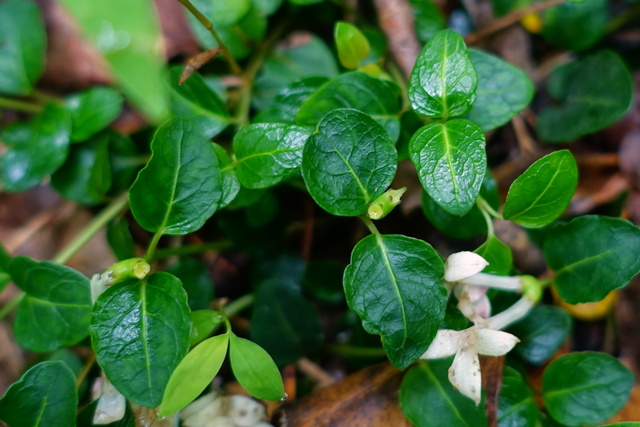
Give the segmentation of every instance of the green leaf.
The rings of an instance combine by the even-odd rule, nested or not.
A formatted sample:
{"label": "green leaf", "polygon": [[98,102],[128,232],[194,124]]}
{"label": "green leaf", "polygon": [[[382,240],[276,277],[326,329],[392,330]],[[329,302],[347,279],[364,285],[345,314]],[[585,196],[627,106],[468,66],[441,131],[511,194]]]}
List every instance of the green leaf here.
{"label": "green leaf", "polygon": [[425,43],[440,31],[446,29],[446,21],[440,8],[431,0],[410,0],[409,2],[413,9],[413,13],[415,20],[416,34],[420,42]]}
{"label": "green leaf", "polygon": [[216,154],[211,144],[198,130],[196,125],[186,119],[178,117],[168,121],[158,129],[151,144],[152,156],[145,168],[141,170],[129,193],[131,209],[136,220],[146,231],[178,235],[187,234],[201,228],[204,223],[218,209],[223,197],[222,187],[222,178]]}
{"label": "green leaf", "polygon": [[69,96],[65,100],[65,107],[70,112],[72,120],[72,125],[71,142],[77,142],[84,141],[107,126],[118,117],[121,111],[124,100],[120,94],[111,88],[105,87],[93,87],[85,91]]}
{"label": "green leaf", "polygon": [[171,374],[188,351],[191,326],[187,297],[179,280],[168,273],[157,272],[140,281],[136,280],[125,280],[109,287],[96,301],[91,324],[91,337],[98,363],[114,386],[128,399],[139,405],[151,408],[158,406],[161,402],[163,393]]}
{"label": "green leaf", "polygon": [[[450,237],[458,239],[467,239],[479,235],[487,233],[487,223],[480,209],[475,204],[468,213],[462,216],[452,215],[440,207],[424,190],[422,193],[422,206],[424,214],[428,219],[436,228]],[[496,210],[499,204],[499,199],[496,181],[488,171],[478,193]]]}
{"label": "green leaf", "polygon": [[409,99],[414,110],[419,114],[436,119],[463,115],[470,110],[476,97],[475,93],[478,82],[477,74],[471,61],[462,37],[452,30],[447,29],[439,32],[427,42],[424,48],[418,57],[409,81]]}
{"label": "green leaf", "polygon": [[238,180],[236,172],[233,166],[233,161],[225,149],[218,144],[212,143],[216,155],[221,172],[222,182],[222,196],[219,208],[222,209],[234,201],[234,200],[241,190],[241,186]]}
{"label": "green leaf", "polygon": [[[549,143],[569,142],[602,129],[614,123],[624,116],[631,106],[634,90],[630,74],[626,66],[616,54],[610,51],[601,51],[584,58],[567,68],[563,67],[558,70],[554,70],[549,79],[561,79],[561,83],[555,85],[566,87],[562,92],[559,106],[547,108],[538,116],[537,129],[540,138]],[[554,77],[557,73],[561,73],[561,77]]]}
{"label": "green leaf", "polygon": [[356,69],[363,60],[367,58],[370,52],[370,46],[366,37],[362,34],[358,28],[348,23],[342,21],[335,24],[334,36],[340,62],[346,69]]}
{"label": "green leaf", "polygon": [[344,276],[345,265],[339,262],[334,261],[316,260],[309,263],[306,268],[302,283],[304,290],[316,298],[325,303],[337,305],[343,303],[345,300],[342,282],[343,274]]}
{"label": "green leaf", "polygon": [[253,5],[262,15],[266,16],[270,16],[278,10],[282,4],[284,0],[252,0]]}
{"label": "green leaf", "polygon": [[504,219],[513,221],[527,228],[538,228],[543,227],[551,223],[561,215],[569,204],[577,186],[578,178],[578,172],[575,160],[569,150],[560,150],[547,155],[538,160],[532,165],[519,177],[514,181],[509,189],[506,202],[503,208],[503,215]]}
{"label": "green leaf", "polygon": [[463,395],[453,387],[448,379],[447,371],[451,363],[451,359],[423,362],[410,370],[403,379],[400,391],[400,404],[404,413],[416,427],[436,427],[445,426],[468,427],[486,427],[488,423],[486,413],[483,404],[476,406],[474,402]]}
{"label": "green leaf", "polygon": [[199,73],[194,73],[181,85],[178,83],[183,70],[182,66],[175,66],[170,69],[169,78],[169,82],[171,93],[171,100],[172,112],[177,115],[182,115],[188,117],[201,128],[205,136],[209,139],[217,135],[227,127],[230,121],[229,113],[225,104],[216,93],[207,84]]}
{"label": "green leaf", "polygon": [[44,70],[47,39],[44,22],[39,7],[32,0],[7,0],[0,3],[0,93],[12,95],[29,95],[32,91],[35,84]]}
{"label": "green leaf", "polygon": [[271,106],[275,96],[292,83],[303,78],[314,76],[332,78],[338,74],[338,69],[334,55],[326,44],[318,37],[307,33],[298,37],[295,42],[279,46],[275,50],[265,62],[262,70],[256,79],[253,90],[252,103],[259,111]]}
{"label": "green leaf", "polygon": [[466,119],[457,119],[441,123],[431,123],[418,130],[409,143],[409,152],[411,160],[416,167],[419,179],[423,187],[432,199],[441,207],[450,214],[461,216],[467,214],[475,204],[479,192],[486,173],[487,165],[484,134],[478,126]]}
{"label": "green leaf", "polygon": [[554,419],[564,424],[572,426],[599,424],[612,416],[621,409],[628,399],[634,382],[634,375],[612,356],[603,353],[587,352],[580,352],[562,356],[555,360],[545,369],[542,380],[542,394],[547,410]]}
{"label": "green leaf", "polygon": [[162,417],[170,415],[180,410],[197,398],[211,382],[220,369],[225,359],[229,342],[229,334],[224,334],[207,339],[190,351],[175,369],[167,385],[162,401],[159,416]]}
{"label": "green leaf", "polygon": [[327,114],[318,125],[317,131],[310,137],[304,147],[302,165],[302,174],[309,192],[318,205],[333,215],[344,216],[356,216],[366,212],[369,204],[385,191],[391,183],[397,168],[397,154],[395,148],[386,131],[369,116],[354,109],[336,109]]}
{"label": "green leaf", "polygon": [[65,110],[58,106],[51,104],[46,106],[42,113],[27,123],[16,123],[5,128],[2,133],[0,139],[11,148],[1,157],[0,162],[3,183],[6,190],[13,191],[25,191],[37,185],[47,176],[54,172],[64,163],[69,151],[69,138],[71,130],[71,122],[68,114]]}
{"label": "green leaf", "polygon": [[558,226],[544,240],[544,256],[550,268],[555,271],[555,283],[558,293],[562,299],[571,304],[600,301],[612,290],[626,286],[633,277],[640,272],[640,259],[637,255],[640,251],[640,229],[626,220],[601,216],[589,215],[576,218],[569,223]]}
{"label": "green leaf", "polygon": [[219,313],[212,310],[196,310],[191,313],[192,326],[190,336],[190,346],[193,346],[209,336],[215,328],[216,326],[221,324],[223,320],[222,316]]}
{"label": "green leaf", "polygon": [[73,145],[65,162],[60,169],[52,175],[51,182],[55,189],[66,198],[82,204],[89,205],[101,203],[104,199],[111,184],[111,174],[108,148],[109,134],[99,134],[87,142]]}
{"label": "green leaf", "polygon": [[35,352],[46,352],[77,343],[87,336],[89,329],[89,322],[91,314],[91,301],[89,279],[77,271],[63,265],[48,261],[37,261],[21,255],[13,259],[8,266],[13,282],[26,293],[20,304],[13,323],[14,333],[17,341],[22,347]]}
{"label": "green leaf", "polygon": [[529,363],[538,366],[547,361],[558,349],[563,344],[572,328],[572,320],[570,315],[562,308],[548,305],[541,305],[533,308],[529,314],[525,318],[511,326],[508,330],[521,339],[514,349],[516,353]]}
{"label": "green leaf", "polygon": [[302,149],[310,134],[307,130],[298,126],[276,123],[260,123],[243,127],[235,136],[233,140],[233,148],[237,161],[236,171],[238,180],[246,188],[264,188],[273,186],[291,177],[299,171],[302,160]]}
{"label": "green leaf", "polygon": [[474,251],[490,263],[482,272],[502,275],[508,275],[511,271],[513,264],[513,256],[510,248],[496,237],[494,236],[489,236],[487,240],[478,248]]}
{"label": "green leaf", "polygon": [[440,280],[444,272],[442,259],[430,245],[423,241],[401,235],[370,235],[361,240],[354,248],[349,266],[345,269],[344,280],[345,293],[349,307],[360,316],[365,330],[370,333],[381,335],[383,346],[390,360],[396,367],[403,369],[407,367],[426,351],[434,337],[444,317],[447,302],[446,291]]}
{"label": "green leaf", "polygon": [[161,32],[153,2],[149,0],[112,0],[108,2],[88,2],[84,0],[62,0],[62,3],[75,18],[85,34],[107,61],[119,87],[127,97],[145,116],[157,123],[168,117],[168,89],[165,84],[165,59]]}
{"label": "green leaf", "polygon": [[279,371],[275,363],[266,351],[258,345],[248,340],[238,337],[232,333],[230,339],[230,361],[233,372],[240,385],[252,395],[259,399],[274,401],[286,397],[283,382]]}
{"label": "green leaf", "polygon": [[548,9],[542,15],[542,36],[550,43],[563,48],[576,51],[584,50],[596,44],[606,33],[606,27],[610,17],[610,5],[608,0],[581,0],[579,5],[574,1],[564,3]]}
{"label": "green leaf", "polygon": [[125,260],[136,256],[135,244],[129,228],[129,222],[124,218],[117,218],[110,223],[106,231],[106,235],[107,241],[114,254],[119,261]]}
{"label": "green leaf", "polygon": [[498,399],[498,403],[497,414],[499,427],[534,427],[538,425],[539,411],[531,389],[526,384],[521,375],[514,369],[506,366],[503,373]]}
{"label": "green leaf", "polygon": [[296,117],[296,123],[303,126],[315,126],[326,115],[335,109],[344,108],[353,108],[368,114],[386,129],[391,139],[395,141],[399,138],[400,126],[399,116],[401,106],[399,102],[399,88],[394,84],[370,76],[361,72],[350,72],[331,80],[321,87],[303,103]]}
{"label": "green leaf", "polygon": [[271,279],[261,283],[256,290],[254,306],[251,319],[251,339],[266,350],[273,358],[278,366],[284,366],[293,363],[319,346],[323,341],[322,327],[318,313],[314,306],[302,295],[300,286],[288,280]]}
{"label": "green leaf", "polygon": [[7,390],[0,402],[0,419],[12,427],[62,427],[75,426],[76,413],[78,402],[75,377],[69,368],[61,361],[46,361],[38,364],[29,369],[22,377]]}
{"label": "green leaf", "polygon": [[296,116],[302,104],[320,87],[326,83],[328,79],[324,77],[307,77],[292,83],[285,88],[274,98],[271,106],[263,111],[254,118],[253,122],[283,123],[294,124]]}
{"label": "green leaf", "polygon": [[516,115],[529,105],[534,95],[534,87],[530,78],[520,69],[511,65],[498,57],[477,49],[469,49],[470,58],[478,75],[478,84],[476,92],[476,99],[466,117],[478,125],[485,132],[495,129],[507,123]]}
{"label": "green leaf", "polygon": [[146,164],[147,156],[143,155],[129,137],[118,133],[114,131],[107,130],[102,133],[108,134],[109,160],[111,175],[111,186],[107,195],[114,197],[129,189],[136,177],[140,169]]}
{"label": "green leaf", "polygon": [[251,7],[251,0],[198,0],[193,2],[203,14],[207,16],[212,22],[216,28],[228,26],[235,24],[246,15]]}
{"label": "green leaf", "polygon": [[182,257],[166,270],[177,277],[181,281],[188,296],[188,304],[191,310],[203,310],[209,308],[210,303],[213,298],[213,292],[214,286],[210,275],[206,265],[201,261],[192,257]]}
{"label": "green leaf", "polygon": [[0,293],[2,292],[11,280],[9,272],[9,265],[11,261],[11,256],[7,252],[5,248],[0,244]]}

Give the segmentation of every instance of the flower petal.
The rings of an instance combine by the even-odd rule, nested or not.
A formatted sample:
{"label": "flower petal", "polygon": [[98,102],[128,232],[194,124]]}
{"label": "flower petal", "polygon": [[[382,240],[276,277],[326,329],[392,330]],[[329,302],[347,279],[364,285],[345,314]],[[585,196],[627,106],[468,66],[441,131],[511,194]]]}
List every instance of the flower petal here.
{"label": "flower petal", "polygon": [[462,332],[453,330],[439,330],[436,336],[427,350],[420,358],[423,359],[436,359],[448,357],[456,353],[457,352]]}
{"label": "flower petal", "polygon": [[449,380],[462,394],[470,398],[478,405],[481,400],[481,376],[480,365],[478,355],[471,344],[463,347],[457,352],[449,371]]}
{"label": "flower petal", "polygon": [[500,356],[509,352],[520,340],[515,336],[509,333],[485,328],[478,328],[474,330],[475,338],[475,346],[476,350],[479,354],[491,356]]}
{"label": "flower petal", "polygon": [[455,282],[464,279],[482,271],[489,263],[481,256],[475,253],[466,251],[450,254],[445,264],[445,270],[444,279],[449,282]]}

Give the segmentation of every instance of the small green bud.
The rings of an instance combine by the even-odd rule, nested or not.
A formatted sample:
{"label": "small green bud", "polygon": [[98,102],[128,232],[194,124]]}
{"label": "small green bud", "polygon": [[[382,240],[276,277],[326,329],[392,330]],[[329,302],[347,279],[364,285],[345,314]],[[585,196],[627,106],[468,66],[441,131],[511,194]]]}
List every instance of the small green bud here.
{"label": "small green bud", "polygon": [[382,194],[369,205],[368,212],[368,217],[373,220],[378,220],[383,218],[387,215],[399,204],[400,204],[402,195],[406,192],[407,188],[403,187],[397,190],[391,189]]}
{"label": "small green bud", "polygon": [[150,273],[151,267],[144,258],[131,258],[130,259],[124,260],[114,264],[106,269],[105,273],[110,274],[110,283],[115,283],[123,280],[136,278],[142,280]]}
{"label": "small green bud", "polygon": [[540,281],[534,277],[529,275],[524,275],[526,276],[521,276],[521,280],[523,292],[523,294],[536,304],[542,297],[543,287]]}

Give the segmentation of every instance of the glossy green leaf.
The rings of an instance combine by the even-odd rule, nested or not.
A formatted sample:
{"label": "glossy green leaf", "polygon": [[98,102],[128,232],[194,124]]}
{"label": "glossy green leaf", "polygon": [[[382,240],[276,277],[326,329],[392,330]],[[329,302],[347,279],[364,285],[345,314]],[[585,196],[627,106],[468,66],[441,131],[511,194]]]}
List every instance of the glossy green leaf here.
{"label": "glossy green leaf", "polygon": [[102,133],[108,134],[109,160],[111,175],[111,186],[108,192],[108,196],[114,197],[129,189],[136,177],[138,172],[146,163],[148,157],[142,154],[130,137],[118,133],[114,131],[107,130]]}
{"label": "glossy green leaf", "polygon": [[534,427],[538,426],[539,411],[531,389],[527,385],[521,375],[514,369],[507,366],[504,369],[498,399],[497,417],[498,419],[498,427]]}
{"label": "glossy green leaf", "polygon": [[91,312],[91,301],[89,279],[74,269],[49,261],[38,261],[20,255],[13,259],[9,265],[9,271],[14,283],[24,291],[26,295],[21,301],[13,323],[15,338],[21,346],[31,351],[40,352],[52,351],[65,346],[76,344],[88,335]]}
{"label": "glossy green leaf", "polygon": [[151,275],[141,281],[135,280],[125,280],[109,287],[96,301],[91,322],[91,340],[100,366],[118,391],[134,403],[151,408],[159,405],[169,378],[188,350],[191,324],[186,294],[177,278],[167,273],[159,272]]}
{"label": "glossy green leaf", "polygon": [[513,266],[513,257],[511,249],[504,243],[495,236],[489,236],[486,242],[474,251],[490,263],[482,272],[502,275],[507,275],[510,273]]}
{"label": "glossy green leaf", "polygon": [[498,57],[477,49],[469,49],[470,58],[478,75],[478,84],[476,92],[476,99],[466,117],[478,125],[485,132],[495,129],[507,123],[516,115],[529,105],[533,97],[534,87],[530,78],[520,69],[511,65]]}
{"label": "glossy green leaf", "polygon": [[540,228],[551,223],[561,215],[569,204],[577,186],[578,172],[575,160],[569,150],[560,150],[547,155],[538,160],[513,182],[509,190],[506,202],[503,208],[503,215],[504,219],[513,221],[527,228]]}
{"label": "glossy green leaf", "polygon": [[[422,193],[422,208],[425,215],[428,219],[436,228],[450,237],[458,239],[466,239],[487,233],[487,223],[480,209],[475,204],[468,213],[462,216],[452,215],[440,207],[424,190]],[[499,199],[496,182],[491,175],[487,173],[480,189],[480,195],[496,210],[499,204]]]}
{"label": "glossy green leaf", "polygon": [[370,46],[367,39],[358,28],[346,22],[340,22],[336,23],[334,31],[334,37],[338,53],[338,57],[341,64],[348,69],[357,69],[363,60],[367,58],[370,52]]}
{"label": "glossy green leaf", "polygon": [[250,339],[265,349],[273,358],[278,366],[283,366],[294,363],[300,358],[316,348],[323,342],[323,334],[319,316],[314,306],[302,295],[300,287],[289,280],[272,279],[262,282],[258,287],[255,294],[255,301],[251,319]]}
{"label": "glossy green leaf", "polygon": [[211,310],[196,310],[191,313],[192,326],[190,336],[190,346],[193,346],[209,336],[213,331],[216,326],[222,324],[223,318],[218,312]]}
{"label": "glossy green leaf", "polygon": [[299,171],[302,160],[302,149],[310,134],[307,130],[298,126],[276,123],[260,123],[243,127],[235,136],[233,140],[233,150],[237,160],[236,171],[238,180],[246,188],[266,188],[277,184],[291,177]]}
{"label": "glossy green leaf", "polygon": [[11,280],[9,272],[9,265],[11,261],[11,256],[7,252],[5,248],[0,244],[0,293],[2,292]]}
{"label": "glossy green leaf", "polygon": [[432,199],[441,207],[450,214],[461,216],[467,214],[475,204],[479,192],[486,173],[487,165],[484,134],[478,126],[466,119],[457,119],[441,123],[435,123],[429,124],[419,129],[409,143],[409,153],[412,161],[416,167],[419,179],[423,187]]}
{"label": "glossy green leaf", "polygon": [[305,126],[315,126],[326,115],[335,109],[344,108],[353,108],[368,114],[386,129],[390,137],[394,141],[398,140],[400,126],[399,115],[401,106],[399,100],[399,89],[395,84],[375,78],[361,72],[350,72],[331,80],[317,90],[302,105],[296,117],[296,123]]}
{"label": "glossy green leaf", "polygon": [[314,35],[303,34],[295,42],[277,47],[265,62],[262,70],[257,77],[254,86],[252,103],[260,110],[270,107],[274,101],[274,97],[295,81],[311,76],[332,78],[338,74],[338,67],[334,56],[330,49],[321,39]]}
{"label": "glossy green leaf", "polygon": [[107,126],[118,117],[121,111],[124,100],[120,94],[111,88],[105,87],[93,87],[85,91],[69,96],[65,100],[65,107],[70,112],[72,120],[72,125],[71,142],[77,142],[84,141]]}
{"label": "glossy green leaf", "polygon": [[229,114],[225,104],[219,97],[207,84],[199,73],[194,73],[181,85],[178,83],[183,70],[182,66],[176,66],[171,68],[169,75],[169,84],[171,92],[171,100],[172,112],[177,115],[181,115],[189,117],[193,123],[197,123],[207,138],[211,138],[217,135],[227,127],[230,121]]}
{"label": "glossy green leaf", "polygon": [[633,277],[640,272],[640,259],[637,255],[640,251],[640,229],[626,220],[601,216],[590,215],[576,218],[567,224],[560,225],[544,239],[544,256],[550,268],[555,271],[555,286],[562,299],[571,304],[600,301],[612,290],[626,286]]}
{"label": "glossy green leaf", "polygon": [[416,34],[419,40],[423,43],[425,43],[440,31],[446,29],[446,21],[440,8],[431,0],[408,0],[412,7],[415,20]]}
{"label": "glossy green leaf", "polygon": [[151,144],[152,156],[145,168],[141,170],[129,193],[131,209],[136,220],[144,229],[152,232],[181,235],[198,230],[204,223],[218,209],[223,197],[222,178],[216,154],[211,144],[198,130],[196,125],[186,119],[178,117],[168,121],[158,129]]}
{"label": "glossy green leaf", "polygon": [[71,121],[67,112],[59,106],[51,104],[46,107],[42,113],[27,123],[16,123],[5,128],[0,136],[4,144],[8,145],[10,148],[0,159],[2,178],[5,189],[11,191],[24,191],[37,185],[47,176],[54,172],[64,163],[69,151],[69,140],[71,129]]}
{"label": "glossy green leaf", "polygon": [[254,122],[258,123],[262,122],[273,123],[283,123],[294,124],[296,116],[301,106],[317,89],[325,84],[329,80],[324,77],[307,77],[292,83],[285,88],[274,98],[271,106],[263,111],[254,118]]}
{"label": "glossy green leaf", "polygon": [[29,369],[21,378],[8,389],[0,401],[0,419],[12,427],[64,427],[75,426],[75,421],[78,402],[75,377],[69,368],[61,361],[46,361],[38,364]]}
{"label": "glossy green leaf", "polygon": [[229,349],[231,367],[237,380],[250,394],[259,399],[275,401],[285,397],[284,387],[281,375],[274,361],[264,349],[258,345],[248,340],[238,337],[232,333],[230,339],[230,351]]}
{"label": "glossy green leaf", "polygon": [[438,253],[426,242],[401,235],[370,235],[361,240],[352,251],[351,262],[345,271],[344,278],[345,293],[349,306],[360,316],[365,330],[370,333],[381,335],[383,346],[390,360],[396,367],[403,369],[407,367],[426,351],[434,337],[444,317],[447,302],[446,291],[440,280],[444,272],[443,262]]}
{"label": "glossy green leaf", "polygon": [[44,22],[39,8],[36,3],[30,0],[7,0],[0,3],[0,93],[15,95],[29,95],[32,91],[35,84],[44,70],[47,39]]}
{"label": "glossy green leaf", "polygon": [[212,143],[216,155],[221,172],[222,182],[222,197],[219,208],[222,209],[234,201],[234,200],[241,190],[241,186],[238,180],[236,172],[233,166],[233,161],[225,149],[218,144]]}
{"label": "glossy green leaf", "polygon": [[184,290],[188,293],[188,304],[191,310],[202,310],[208,308],[213,297],[213,292],[214,286],[209,272],[206,265],[201,261],[195,258],[189,257],[182,257],[166,270],[177,277],[182,282]]}
{"label": "glossy green leaf", "polygon": [[555,360],[545,369],[542,380],[542,394],[547,410],[555,420],[567,425],[574,426],[599,424],[612,416],[621,409],[628,399],[634,382],[634,375],[616,359],[605,353],[583,352],[567,354]]}
{"label": "glossy green leaf", "polygon": [[[610,51],[600,51],[571,64],[568,69],[564,67],[554,70],[548,80],[561,80],[554,85],[564,87],[559,100],[560,105],[544,109],[538,118],[537,130],[541,139],[549,143],[569,142],[602,129],[618,121],[630,108],[634,92],[633,85],[629,71],[618,55]],[[577,7],[581,5],[571,5]]]}
{"label": "glossy green leaf", "polygon": [[555,45],[567,49],[577,51],[585,50],[598,42],[605,34],[607,24],[610,18],[610,0],[581,0],[578,5],[573,1],[564,3],[545,10],[542,14],[542,35],[546,40]]}
{"label": "glossy green leaf", "polygon": [[559,307],[546,305],[541,305],[533,308],[529,314],[525,318],[511,326],[508,330],[521,339],[519,344],[517,344],[514,351],[530,364],[537,365],[541,365],[551,357],[565,341],[572,328],[572,320],[570,315],[563,309]]}
{"label": "glossy green leaf", "polygon": [[419,114],[436,119],[463,115],[470,110],[476,97],[475,93],[478,82],[477,74],[471,61],[466,47],[461,36],[452,30],[443,30],[429,40],[418,57],[409,81],[409,99],[414,110]]}
{"label": "glossy green leaf", "polygon": [[111,184],[111,174],[108,149],[109,135],[101,134],[84,143],[73,145],[65,162],[51,177],[51,182],[54,188],[64,197],[82,204],[89,205],[97,204],[103,201]]}
{"label": "glossy green leaf", "polygon": [[190,351],[175,369],[167,385],[162,401],[159,415],[163,417],[177,412],[196,399],[211,382],[220,369],[225,359],[229,342],[229,334],[224,334],[207,339]]}
{"label": "glossy green leaf", "polygon": [[165,70],[165,60],[161,32],[153,2],[149,0],[114,0],[107,2],[87,2],[83,0],[62,0],[62,3],[75,18],[87,37],[107,60],[119,86],[128,99],[150,119],[158,122],[168,117],[168,91],[164,83]]}
{"label": "glossy green leaf", "polygon": [[446,426],[469,427],[486,427],[488,423],[486,413],[483,404],[476,406],[474,402],[463,395],[452,386],[448,378],[447,370],[451,364],[451,359],[424,362],[410,370],[403,379],[400,391],[400,404],[403,412],[416,427],[435,427]]}
{"label": "glossy green leaf", "polygon": [[307,140],[303,150],[302,173],[309,192],[318,205],[333,215],[344,216],[355,216],[366,212],[369,204],[389,187],[397,169],[397,156],[395,148],[386,131],[366,114],[352,109],[337,109],[327,114],[318,125],[317,131]]}
{"label": "glossy green leaf", "polygon": [[106,236],[108,244],[119,261],[125,260],[136,256],[135,243],[129,228],[129,222],[124,218],[118,218],[110,223],[106,231]]}

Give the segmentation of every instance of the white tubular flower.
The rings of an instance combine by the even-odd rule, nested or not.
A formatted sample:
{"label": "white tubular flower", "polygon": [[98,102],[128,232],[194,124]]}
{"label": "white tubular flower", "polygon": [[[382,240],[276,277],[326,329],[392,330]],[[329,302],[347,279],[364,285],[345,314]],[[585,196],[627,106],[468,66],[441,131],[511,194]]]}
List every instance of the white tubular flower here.
{"label": "white tubular flower", "polygon": [[103,373],[101,384],[100,382],[100,395],[94,415],[93,424],[99,425],[110,424],[120,420],[124,417],[126,406],[126,401],[124,396],[116,390],[114,386],[110,382]]}
{"label": "white tubular flower", "polygon": [[481,256],[473,252],[465,251],[450,255],[445,262],[445,268],[444,279],[448,282],[457,282],[481,272],[489,263]]}
{"label": "white tubular flower", "polygon": [[519,342],[518,338],[511,334],[475,325],[463,331],[447,330],[439,330],[431,345],[420,359],[435,359],[447,357],[455,354],[455,358],[448,372],[449,381],[464,395],[470,398],[478,405],[481,399],[481,375],[479,359],[478,355],[499,356],[506,354]]}

